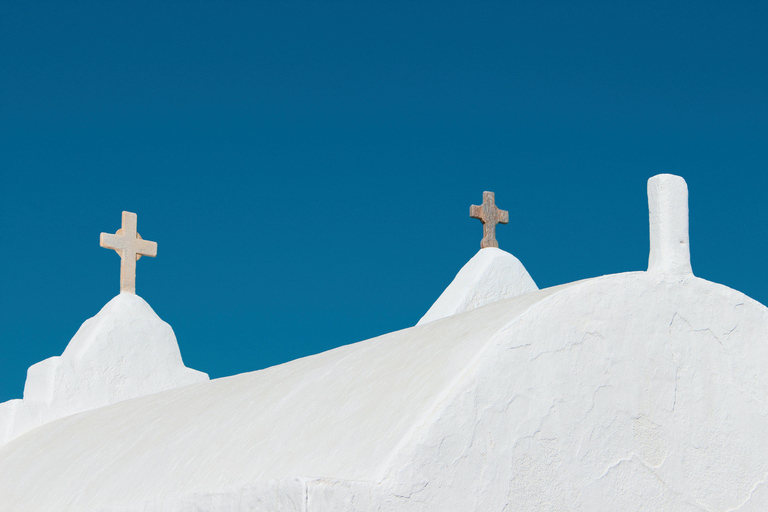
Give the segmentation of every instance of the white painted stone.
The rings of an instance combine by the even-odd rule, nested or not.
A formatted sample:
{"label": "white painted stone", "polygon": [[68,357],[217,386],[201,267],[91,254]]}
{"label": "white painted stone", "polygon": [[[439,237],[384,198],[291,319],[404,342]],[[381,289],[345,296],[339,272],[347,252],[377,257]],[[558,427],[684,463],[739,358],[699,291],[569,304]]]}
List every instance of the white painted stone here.
{"label": "white painted stone", "polygon": [[453,280],[427,312],[419,321],[417,325],[460,313],[503,299],[538,290],[536,285],[520,261],[509,253],[494,247],[488,247],[480,250],[459,272]]}
{"label": "white painted stone", "polygon": [[195,510],[248,511],[261,502],[264,510],[278,510],[278,503],[303,503],[303,512],[342,510],[478,510],[687,511],[766,510],[768,495],[768,379],[767,308],[736,291],[693,277],[682,281],[660,279],[653,273],[635,272],[596,278],[505,299],[474,310],[264,370],[157,393],[51,422],[0,448],[0,502],[15,512],[46,510],[190,511]]}
{"label": "white painted stone", "polygon": [[669,174],[661,174],[648,179],[648,192],[650,235],[650,250],[648,272],[685,276],[692,274],[690,258],[689,237],[688,193],[686,181],[681,177]]}
{"label": "white painted stone", "polygon": [[[768,308],[739,292],[692,276],[679,252],[683,233],[679,203],[671,209],[664,177],[654,183],[651,222],[653,263],[648,271],[610,275],[514,296],[383,336],[262,370],[152,394],[52,421],[0,447],[0,512],[75,511],[127,512],[364,511],[390,512],[463,510],[534,511],[768,511],[768,342]],[[51,387],[42,381],[28,389],[37,396],[49,397]],[[2,404],[7,410],[18,410],[17,402]]]}
{"label": "white painted stone", "polygon": [[161,320],[142,298],[133,294],[122,293],[110,301],[97,315],[83,323],[61,356],[49,358],[29,367],[23,400],[12,400],[0,405],[0,445],[39,425],[61,417],[100,407],[120,401],[206,380],[207,374],[184,367],[175,336],[170,326]]}

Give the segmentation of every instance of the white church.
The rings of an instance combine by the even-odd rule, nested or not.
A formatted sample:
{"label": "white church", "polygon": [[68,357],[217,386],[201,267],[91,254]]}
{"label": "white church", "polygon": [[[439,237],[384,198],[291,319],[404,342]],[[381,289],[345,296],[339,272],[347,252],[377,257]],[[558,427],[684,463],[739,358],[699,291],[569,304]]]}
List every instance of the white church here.
{"label": "white church", "polygon": [[687,187],[682,177],[659,174],[648,181],[650,252],[648,270],[603,276],[539,290],[517,258],[497,248],[495,226],[508,220],[490,192],[469,213],[483,222],[482,247],[415,326],[266,369],[215,380],[184,366],[174,333],[135,292],[136,259],[155,255],[157,245],[138,236],[135,214],[124,212],[122,228],[115,234],[102,234],[101,245],[121,253],[121,293],[81,327],[61,356],[47,359],[29,368],[23,399],[0,403],[0,512],[4,512],[487,511],[768,511],[768,308],[737,291],[693,276],[690,264]]}

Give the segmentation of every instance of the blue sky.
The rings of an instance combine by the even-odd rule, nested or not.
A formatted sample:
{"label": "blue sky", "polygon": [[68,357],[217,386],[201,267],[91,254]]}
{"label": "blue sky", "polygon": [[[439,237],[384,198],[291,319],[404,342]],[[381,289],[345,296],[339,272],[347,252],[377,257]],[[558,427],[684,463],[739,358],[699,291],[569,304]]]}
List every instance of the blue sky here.
{"label": "blue sky", "polygon": [[696,275],[737,289],[768,304],[766,172],[768,161],[768,4],[764,2],[414,2],[395,2],[3,2],[0,6],[0,253],[0,401],[21,397],[27,367],[62,352],[80,325],[119,292],[119,257],[98,245],[99,233],[118,229],[122,210],[137,212],[141,236],[158,243],[158,258],[138,261],[137,291],[175,330],[186,365],[219,377],[261,368],[414,325],[480,245],[481,223],[468,217],[469,204],[480,204],[483,190],[495,190],[497,204],[510,212],[510,224],[497,229],[500,247],[519,257],[540,287],[647,267],[648,243],[646,180],[661,171],[684,176],[690,188],[692,266]]}

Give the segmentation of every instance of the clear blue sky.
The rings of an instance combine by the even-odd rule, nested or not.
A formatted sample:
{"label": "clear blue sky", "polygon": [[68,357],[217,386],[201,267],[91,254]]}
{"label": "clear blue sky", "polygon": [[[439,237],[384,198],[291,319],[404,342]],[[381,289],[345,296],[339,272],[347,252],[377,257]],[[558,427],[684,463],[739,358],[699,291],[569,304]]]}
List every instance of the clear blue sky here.
{"label": "clear blue sky", "polygon": [[122,210],[136,211],[141,235],[159,243],[158,258],[138,261],[137,291],[176,332],[186,364],[217,377],[253,370],[414,325],[480,245],[481,223],[468,217],[469,205],[480,203],[483,190],[495,190],[498,205],[510,212],[511,224],[498,228],[500,247],[518,256],[541,288],[589,277],[646,268],[648,253],[646,180],[664,171],[685,176],[690,190],[692,264],[696,275],[737,289],[768,304],[768,201],[768,2],[422,2],[320,2],[1,2],[0,14],[0,401],[21,396],[28,366],[61,353],[82,322],[93,315],[119,291],[119,257],[99,246],[99,233],[117,230]]}

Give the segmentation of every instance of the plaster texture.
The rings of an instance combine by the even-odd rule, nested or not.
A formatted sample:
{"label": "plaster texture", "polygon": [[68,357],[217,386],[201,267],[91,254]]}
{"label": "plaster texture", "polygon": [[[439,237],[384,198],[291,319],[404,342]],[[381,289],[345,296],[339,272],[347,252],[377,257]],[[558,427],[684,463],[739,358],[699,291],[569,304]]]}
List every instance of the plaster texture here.
{"label": "plaster texture", "polygon": [[649,179],[647,187],[648,193],[650,236],[649,272],[662,273],[685,276],[692,273],[690,258],[689,232],[688,195],[687,185],[683,177],[667,174],[660,174]]}
{"label": "plaster texture", "polygon": [[[486,511],[768,511],[768,327],[768,309],[740,292],[696,277],[690,272],[684,181],[673,176],[649,180],[651,254],[648,271],[616,274],[501,298],[498,290],[484,303],[413,327],[267,369],[142,396],[50,422],[0,447],[0,511],[20,512],[47,510],[88,512],[403,511],[481,510]],[[494,266],[515,257],[483,248],[453,282],[488,276],[481,262]],[[504,273],[499,271],[478,289],[488,290]]]}
{"label": "plaster texture", "polygon": [[280,510],[313,511],[364,510],[390,511],[427,510],[740,511],[768,509],[768,378],[767,309],[741,293],[695,277],[636,272],[590,279],[501,300],[477,309],[256,372],[197,384],[122,402],[48,423],[0,448],[0,511],[213,511]]}
{"label": "plaster texture", "polygon": [[459,272],[450,284],[420,320],[417,325],[471,310],[489,303],[538,290],[538,288],[520,261],[509,253],[494,247],[488,247],[480,250]]}
{"label": "plaster texture", "polygon": [[59,418],[124,400],[202,381],[208,380],[207,374],[184,367],[175,335],[170,326],[159,318],[152,309],[141,297],[127,293],[121,293],[104,306],[97,315],[83,323],[61,356],[49,358],[29,367],[22,400],[13,400],[0,404],[0,445],[39,425]]}

